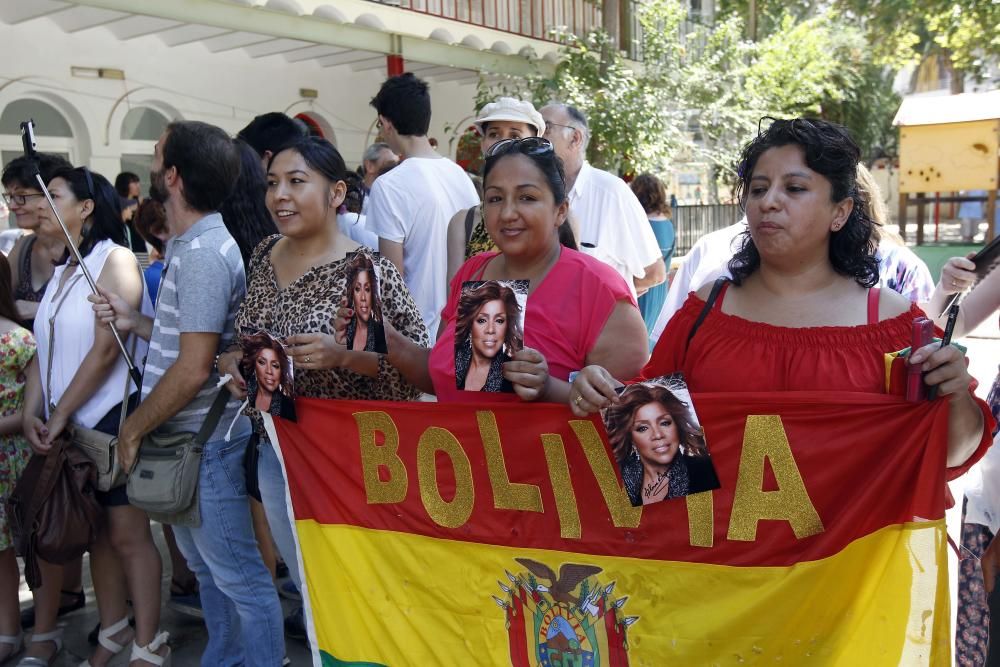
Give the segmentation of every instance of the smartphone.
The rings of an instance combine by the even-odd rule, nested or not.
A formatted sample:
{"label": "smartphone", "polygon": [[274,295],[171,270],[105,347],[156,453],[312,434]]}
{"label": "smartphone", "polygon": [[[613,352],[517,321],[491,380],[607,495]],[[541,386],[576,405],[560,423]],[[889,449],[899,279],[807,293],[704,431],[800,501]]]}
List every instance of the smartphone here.
{"label": "smartphone", "polygon": [[34,131],[34,121],[29,119],[20,124],[23,152],[26,157],[34,157],[37,152],[37,146]]}

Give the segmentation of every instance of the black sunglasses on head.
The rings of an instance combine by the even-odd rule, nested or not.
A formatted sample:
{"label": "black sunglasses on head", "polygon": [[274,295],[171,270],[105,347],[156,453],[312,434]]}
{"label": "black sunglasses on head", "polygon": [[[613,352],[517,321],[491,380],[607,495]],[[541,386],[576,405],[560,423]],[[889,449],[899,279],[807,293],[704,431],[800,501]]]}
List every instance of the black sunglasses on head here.
{"label": "black sunglasses on head", "polygon": [[494,157],[514,152],[516,152],[526,155],[535,155],[555,152],[552,143],[548,140],[541,137],[526,137],[524,138],[512,138],[499,141],[488,149],[485,154],[486,158]]}

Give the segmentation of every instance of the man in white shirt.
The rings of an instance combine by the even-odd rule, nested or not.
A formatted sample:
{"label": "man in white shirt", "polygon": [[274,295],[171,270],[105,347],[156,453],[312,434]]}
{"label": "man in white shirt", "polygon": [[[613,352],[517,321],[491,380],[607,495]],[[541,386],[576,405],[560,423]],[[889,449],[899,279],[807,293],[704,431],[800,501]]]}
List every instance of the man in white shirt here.
{"label": "man in white shirt", "polygon": [[449,220],[459,210],[476,206],[479,198],[469,177],[456,163],[438,154],[426,138],[432,113],[427,85],[409,72],[386,80],[371,104],[377,111],[382,135],[392,151],[403,159],[397,167],[377,178],[372,187],[366,222],[367,228],[378,236],[380,253],[392,261],[401,272],[432,338],[437,336],[441,310],[447,301],[447,231]]}
{"label": "man in white shirt", "polygon": [[667,296],[649,337],[652,350],[672,316],[680,309],[691,291],[695,291],[722,276],[731,277],[728,267],[728,263],[739,249],[739,241],[741,234],[747,230],[747,221],[744,216],[739,222],[701,237],[685,256],[670,285]]}
{"label": "man in white shirt", "polygon": [[626,183],[617,176],[593,167],[586,162],[585,152],[590,137],[586,117],[572,106],[551,102],[540,110],[546,125],[544,137],[551,142],[564,165],[570,210],[578,223],[581,250],[607,263],[623,276],[635,293],[640,294],[666,280],[666,269],[658,243],[642,207]]}

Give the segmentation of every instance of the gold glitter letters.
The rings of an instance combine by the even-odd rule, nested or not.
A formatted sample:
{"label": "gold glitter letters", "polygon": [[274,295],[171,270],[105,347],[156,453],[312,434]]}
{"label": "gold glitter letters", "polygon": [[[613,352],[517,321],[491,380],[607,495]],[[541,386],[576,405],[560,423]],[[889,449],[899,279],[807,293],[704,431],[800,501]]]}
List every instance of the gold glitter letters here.
{"label": "gold glitter letters", "polygon": [[[397,427],[389,415],[384,411],[355,412],[353,416],[358,427],[364,485],[368,504],[398,503],[405,499],[408,485],[407,470],[398,455],[399,439]],[[388,479],[384,481],[379,477],[379,470],[384,467],[388,474]],[[376,433],[381,433],[385,444],[377,445]]]}
{"label": "gold glitter letters", "polygon": [[[421,498],[428,515],[438,524],[447,528],[456,528],[465,525],[472,513],[475,495],[470,461],[458,440],[452,433],[445,429],[437,427],[429,427],[421,436],[417,446],[417,471]],[[451,501],[444,500],[438,486],[436,454],[439,450],[444,453],[451,459],[455,480],[455,494]]]}
{"label": "gold glitter letters", "polygon": [[478,411],[476,414],[480,435],[485,453],[486,462],[494,498],[495,509],[507,509],[538,512],[544,511],[539,486],[521,483],[512,483],[509,478],[501,445],[500,437],[495,415],[489,411]]}
{"label": "gold glitter letters", "polygon": [[686,496],[686,507],[688,515],[689,542],[691,546],[704,547],[712,547],[714,543],[714,515],[713,494],[712,490]]}
{"label": "gold glitter letters", "polygon": [[[776,415],[748,415],[746,423],[738,477],[728,532],[728,540],[755,541],[759,520],[783,520],[790,523],[798,540],[824,531],[823,524],[809,496],[791,451],[789,442],[780,417]],[[763,491],[763,483],[765,459],[770,462],[778,487],[777,491]]]}
{"label": "gold glitter letters", "polygon": [[560,537],[570,539],[579,539],[582,533],[579,513],[563,442],[561,436],[554,434],[542,434],[541,438],[555,498],[560,527]]}
{"label": "gold glitter letters", "polygon": [[598,483],[612,519],[613,524],[617,527],[634,528],[639,525],[642,514],[642,507],[633,507],[627,493],[621,485],[618,475],[606,452],[603,442],[592,422],[584,420],[571,420],[570,425],[577,437]]}

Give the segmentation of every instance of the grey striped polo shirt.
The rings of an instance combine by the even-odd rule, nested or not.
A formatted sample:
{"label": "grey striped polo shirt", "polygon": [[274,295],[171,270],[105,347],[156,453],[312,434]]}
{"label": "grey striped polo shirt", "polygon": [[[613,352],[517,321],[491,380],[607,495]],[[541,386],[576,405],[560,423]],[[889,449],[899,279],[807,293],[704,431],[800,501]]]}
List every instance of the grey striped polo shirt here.
{"label": "grey striped polo shirt", "polygon": [[[182,234],[168,242],[164,270],[157,299],[154,323],[144,370],[142,398],[146,398],[179,354],[180,333],[221,333],[219,350],[225,349],[235,338],[234,321],[246,290],[245,274],[240,250],[224,225],[221,214],[212,213],[199,221]],[[217,392],[216,387],[219,377],[214,367],[209,378],[199,391],[195,399],[157,429],[165,432],[198,431],[205,419]],[[231,397],[225,411],[210,440],[221,440],[238,412],[239,402]],[[234,434],[245,433],[249,428],[249,421],[242,417],[233,430]]]}

